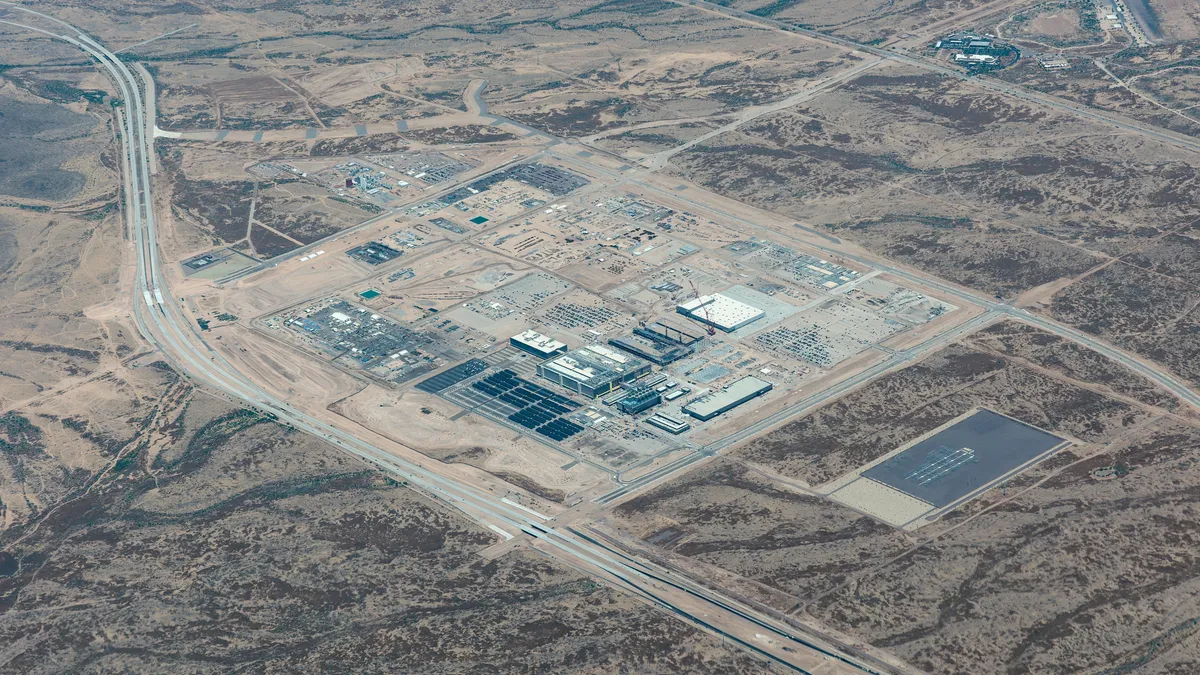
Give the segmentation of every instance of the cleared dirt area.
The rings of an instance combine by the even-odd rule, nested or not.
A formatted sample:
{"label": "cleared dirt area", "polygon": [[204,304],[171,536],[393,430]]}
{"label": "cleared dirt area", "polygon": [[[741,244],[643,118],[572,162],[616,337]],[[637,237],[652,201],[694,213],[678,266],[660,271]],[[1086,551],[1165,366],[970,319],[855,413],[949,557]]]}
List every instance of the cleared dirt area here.
{"label": "cleared dirt area", "polygon": [[413,390],[399,393],[374,384],[352,396],[334,403],[331,409],[379,433],[440,461],[466,464],[486,471],[516,486],[552,502],[563,503],[576,493],[604,480],[605,476],[601,472],[476,415],[462,414],[462,409],[439,398]]}
{"label": "cleared dirt area", "polygon": [[208,93],[212,97],[217,113],[216,127],[240,130],[246,129],[285,128],[321,124],[310,112],[304,98],[275,77],[265,76],[254,76],[215,83],[208,87]]}
{"label": "cleared dirt area", "polygon": [[1079,24],[1078,12],[1072,8],[1059,12],[1041,12],[1029,22],[1030,31],[1037,34],[1055,37],[1064,37],[1069,36],[1076,32]]}
{"label": "cleared dirt area", "polygon": [[0,242],[5,250],[0,256],[0,310],[7,317],[0,328],[0,400],[7,406],[53,389],[61,384],[112,367],[111,361],[128,356],[137,348],[134,329],[123,326],[104,304],[112,301],[118,292],[117,262],[122,241],[121,221],[102,203],[88,218],[61,213],[0,208]]}
{"label": "cleared dirt area", "polygon": [[1014,41],[1021,45],[1028,43],[1035,48],[1071,48],[1102,43],[1109,38],[1101,28],[1096,6],[1089,0],[1054,0],[1021,8],[1000,23],[996,31],[1005,39]]}

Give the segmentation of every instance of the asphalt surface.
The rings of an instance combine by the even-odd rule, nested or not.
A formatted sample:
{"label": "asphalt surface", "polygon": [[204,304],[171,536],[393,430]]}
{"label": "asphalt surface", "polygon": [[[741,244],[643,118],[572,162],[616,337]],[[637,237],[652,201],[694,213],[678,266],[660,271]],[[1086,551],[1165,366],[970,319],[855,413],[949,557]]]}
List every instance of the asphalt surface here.
{"label": "asphalt surface", "polygon": [[125,212],[138,254],[134,315],[143,336],[187,376],[275,417],[278,421],[317,436],[450,504],[482,524],[499,527],[510,533],[520,530],[544,544],[544,550],[567,564],[600,576],[674,613],[736,640],[748,649],[796,672],[809,672],[767,650],[744,641],[712,623],[714,614],[741,630],[745,622],[781,641],[804,647],[806,658],[823,665],[843,666],[862,672],[881,672],[831,647],[819,646],[747,608],[737,607],[734,601],[680,579],[673,580],[674,589],[686,589],[689,597],[705,607],[708,621],[671,601],[660,577],[648,575],[649,564],[634,562],[572,532],[557,529],[533,512],[480,489],[391,454],[287,404],[250,382],[205,343],[165,285],[159,260],[151,178],[152,128],[138,78],[110,51],[74,27],[51,16],[1,0],[0,4],[56,25],[62,33],[10,21],[0,23],[30,30],[66,41],[95,58],[118,86],[124,105],[118,111],[124,168]]}

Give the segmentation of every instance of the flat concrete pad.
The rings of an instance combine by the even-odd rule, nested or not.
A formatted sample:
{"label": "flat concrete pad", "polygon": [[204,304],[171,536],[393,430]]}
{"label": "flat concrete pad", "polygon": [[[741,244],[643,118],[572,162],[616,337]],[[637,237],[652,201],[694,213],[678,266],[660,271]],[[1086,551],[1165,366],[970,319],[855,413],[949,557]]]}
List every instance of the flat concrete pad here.
{"label": "flat concrete pad", "polygon": [[949,505],[1001,478],[1064,443],[1064,439],[989,410],[981,410],[861,473],[866,477],[941,508]]}
{"label": "flat concrete pad", "polygon": [[881,483],[861,477],[830,494],[832,499],[882,520],[895,527],[902,527],[934,509],[933,505]]}

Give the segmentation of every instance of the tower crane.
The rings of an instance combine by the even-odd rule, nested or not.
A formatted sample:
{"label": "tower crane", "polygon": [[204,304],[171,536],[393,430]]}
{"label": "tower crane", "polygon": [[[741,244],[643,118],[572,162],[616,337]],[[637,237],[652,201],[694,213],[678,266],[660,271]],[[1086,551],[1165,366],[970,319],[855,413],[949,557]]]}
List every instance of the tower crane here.
{"label": "tower crane", "polygon": [[[705,319],[708,323],[705,323],[705,330],[709,336],[713,336],[716,332],[711,323],[711,318],[708,311],[707,305],[700,305],[704,313]],[[700,296],[694,281],[689,280],[693,293],[694,299],[699,300]]]}

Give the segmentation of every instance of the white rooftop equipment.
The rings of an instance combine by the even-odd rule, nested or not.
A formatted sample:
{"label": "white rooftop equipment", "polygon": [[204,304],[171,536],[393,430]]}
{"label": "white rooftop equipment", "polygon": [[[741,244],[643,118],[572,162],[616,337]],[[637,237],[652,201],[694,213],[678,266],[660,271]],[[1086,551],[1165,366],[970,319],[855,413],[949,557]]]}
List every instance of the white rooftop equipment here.
{"label": "white rooftop equipment", "polygon": [[527,330],[522,333],[510,337],[510,345],[516,348],[543,358],[548,358],[556,354],[566,352],[567,344],[532,330]]}
{"label": "white rooftop equipment", "polygon": [[694,400],[682,408],[683,412],[703,421],[711,419],[773,389],[773,384],[753,376],[747,376],[729,385],[722,390],[703,395]]}
{"label": "white rooftop equipment", "polygon": [[719,293],[697,297],[677,305],[677,312],[693,319],[713,326],[727,332],[732,332],[766,316],[766,312],[759,308]]}

